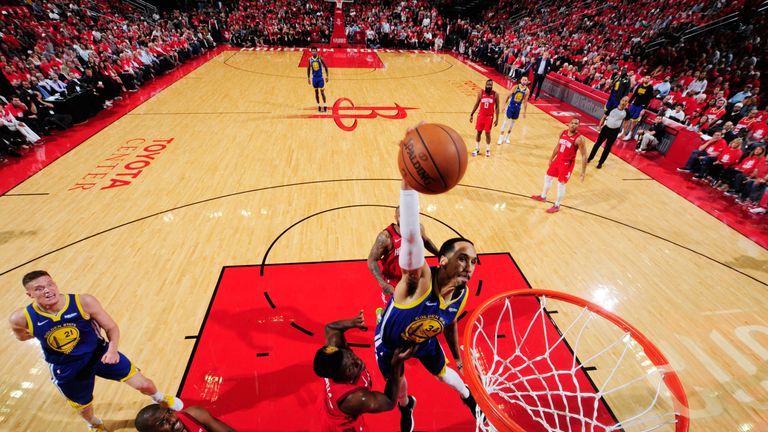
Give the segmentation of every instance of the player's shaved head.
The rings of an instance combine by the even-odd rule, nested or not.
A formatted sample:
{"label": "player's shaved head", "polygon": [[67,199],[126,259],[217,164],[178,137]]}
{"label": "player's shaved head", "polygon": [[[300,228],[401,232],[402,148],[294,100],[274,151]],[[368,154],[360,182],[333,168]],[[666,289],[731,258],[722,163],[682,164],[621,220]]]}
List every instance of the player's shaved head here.
{"label": "player's shaved head", "polygon": [[159,419],[163,414],[164,410],[159,404],[152,404],[141,409],[137,414],[134,423],[135,428],[140,432],[154,432]]}

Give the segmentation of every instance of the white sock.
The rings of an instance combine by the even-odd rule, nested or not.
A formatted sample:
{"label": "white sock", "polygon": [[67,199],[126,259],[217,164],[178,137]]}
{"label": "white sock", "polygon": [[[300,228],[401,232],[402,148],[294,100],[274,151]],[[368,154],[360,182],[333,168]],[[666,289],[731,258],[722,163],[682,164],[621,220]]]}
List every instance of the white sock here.
{"label": "white sock", "polygon": [[462,399],[466,399],[471,394],[461,378],[456,371],[455,372],[452,368],[446,367],[444,375],[438,378],[443,382],[450,386],[460,394]]}
{"label": "white sock", "polygon": [[559,206],[561,201],[565,194],[566,190],[566,185],[563,183],[558,182],[557,191],[557,198],[555,202],[555,206]]}
{"label": "white sock", "polygon": [[150,396],[156,403],[158,403],[162,402],[165,396],[163,393],[158,391],[159,392],[157,392]]}
{"label": "white sock", "polygon": [[478,141],[480,140],[476,141],[476,145],[475,150],[479,152],[480,145],[480,141]]}
{"label": "white sock", "polygon": [[547,194],[549,189],[550,189],[553,178],[553,177],[546,175],[545,174],[544,181],[544,187],[543,191],[540,196],[546,199]]}
{"label": "white sock", "polygon": [[490,147],[490,143],[487,143],[486,146],[486,152],[490,151],[491,145]]}
{"label": "white sock", "polygon": [[[497,143],[497,144],[501,144],[503,142],[505,134],[503,129],[504,125],[502,126],[502,130],[498,138]],[[505,123],[506,125],[506,120]]]}

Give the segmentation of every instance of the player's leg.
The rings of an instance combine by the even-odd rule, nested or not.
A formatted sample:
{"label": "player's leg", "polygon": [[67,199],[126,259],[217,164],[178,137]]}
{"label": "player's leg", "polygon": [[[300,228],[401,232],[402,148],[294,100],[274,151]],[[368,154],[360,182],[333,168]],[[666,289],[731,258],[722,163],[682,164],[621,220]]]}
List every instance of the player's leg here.
{"label": "player's leg", "polygon": [[326,95],[325,96],[324,88],[322,88],[321,87],[320,92],[322,96],[323,104],[323,110],[324,112],[327,111]]}
{"label": "player's leg", "polygon": [[123,354],[119,352],[119,359],[117,364],[106,364],[99,362],[94,369],[95,375],[107,379],[115,381],[123,382],[145,395],[150,396],[154,402],[168,407],[176,411],[183,409],[183,402],[171,394],[166,394],[159,392],[153,381],[142,374],[136,366]]}
{"label": "player's leg", "polygon": [[321,110],[320,103],[319,89],[317,88],[314,89],[315,93],[316,102],[318,106],[318,112],[322,111]]}
{"label": "player's leg", "polygon": [[397,396],[398,408],[401,414],[401,418],[400,423],[402,431],[412,432],[414,423],[413,416],[413,408],[415,407],[416,399],[408,395],[407,382],[404,373],[398,377],[393,377],[391,365],[393,351],[386,347],[381,340],[381,328],[378,324],[374,341],[377,365],[382,375],[386,380],[393,379],[400,379],[400,391]]}
{"label": "player's leg", "polygon": [[77,375],[75,379],[63,382],[57,380],[56,372],[57,367],[52,367],[53,375],[53,383],[65,397],[67,401],[78,413],[86,422],[90,431],[101,431],[105,430],[102,420],[95,416],[93,406],[93,391],[95,383],[95,374],[90,370],[80,371]]}
{"label": "player's leg", "polygon": [[447,361],[443,350],[437,339],[433,338],[420,346],[418,359],[429,372],[439,380],[449,386],[458,393],[463,403],[470,408],[473,416],[476,416],[476,403],[469,390],[469,389],[455,370],[447,366]]}
{"label": "player's leg", "polygon": [[490,121],[488,127],[485,132],[486,150],[486,157],[490,157],[491,142],[490,133],[491,128],[491,124]]}
{"label": "player's leg", "polygon": [[[514,123],[514,121],[510,119],[510,117],[509,113],[507,113],[500,129],[500,131],[499,136],[497,141],[497,145],[501,145],[507,132],[507,128],[510,123],[510,122]],[[511,125],[510,128],[511,130]]]}
{"label": "player's leg", "polygon": [[481,130],[479,126],[480,124],[480,118],[478,118],[478,124],[477,122],[478,127],[476,127],[477,132],[476,133],[475,141],[476,145],[474,151],[472,152],[472,156],[477,156],[479,153],[481,136],[482,134],[482,128]]}
{"label": "player's leg", "polygon": [[568,166],[562,166],[558,174],[557,197],[552,207],[547,210],[547,213],[554,213],[558,212],[560,208],[560,204],[565,195],[566,189],[566,184],[570,178],[572,172],[575,165],[576,164],[572,163]]}

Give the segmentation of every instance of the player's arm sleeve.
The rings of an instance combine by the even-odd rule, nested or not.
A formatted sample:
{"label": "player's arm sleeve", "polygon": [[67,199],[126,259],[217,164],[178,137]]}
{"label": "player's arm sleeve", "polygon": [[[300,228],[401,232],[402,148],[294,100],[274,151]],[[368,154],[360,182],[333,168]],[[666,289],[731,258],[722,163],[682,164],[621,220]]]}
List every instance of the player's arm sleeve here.
{"label": "player's arm sleeve", "polygon": [[424,243],[421,234],[419,218],[419,199],[418,194],[415,190],[409,189],[401,189],[400,194],[400,228],[402,240],[399,258],[399,264],[402,270],[409,271],[413,271],[421,268],[425,264],[424,253]]}

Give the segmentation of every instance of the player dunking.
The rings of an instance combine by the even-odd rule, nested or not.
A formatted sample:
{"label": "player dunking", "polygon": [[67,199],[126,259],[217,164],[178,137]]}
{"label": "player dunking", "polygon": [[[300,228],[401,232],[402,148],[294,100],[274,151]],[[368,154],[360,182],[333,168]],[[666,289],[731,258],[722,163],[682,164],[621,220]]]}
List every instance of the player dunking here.
{"label": "player dunking", "polygon": [[[382,291],[382,299],[386,303],[394,292],[394,288],[400,280],[402,275],[398,261],[401,243],[400,224],[400,209],[398,205],[395,211],[395,222],[379,233],[367,259],[368,267],[370,271],[378,283]],[[424,243],[424,247],[433,255],[437,255],[438,250],[435,244],[428,238],[422,224],[421,229],[421,236]]]}
{"label": "player dunking", "polygon": [[[528,102],[529,93],[527,77],[522,77],[519,83],[515,85],[510,93],[505,100],[506,107],[506,118],[503,123],[497,143],[500,146],[503,142],[510,143],[510,137],[512,128],[515,122],[519,117],[522,105],[523,117],[525,118]],[[507,124],[510,127],[507,129]]]}
{"label": "player dunking", "polygon": [[[177,411],[183,409],[183,402],[171,395],[166,396],[158,391],[153,382],[140,373],[127,357],[118,351],[120,332],[116,323],[92,295],[62,294],[46,271],[33,271],[23,277],[22,281],[28,296],[34,301],[29,305],[13,312],[10,318],[11,327],[17,339],[23,341],[35,338],[39,340],[46,361],[49,365],[53,383],[87,422],[90,431],[106,431],[101,420],[95,417],[93,407],[93,392],[96,376],[125,383],[160,403]],[[101,338],[101,328],[106,332],[107,340]]]}
{"label": "player dunking", "polygon": [[[399,379],[388,379],[384,393],[374,391],[371,376],[364,363],[349,347],[344,335],[346,331],[357,328],[367,332],[362,309],[356,318],[334,321],[325,326],[326,344],[317,351],[314,358],[313,367],[316,374],[325,379],[325,391],[322,396],[322,410],[326,413],[323,417],[325,425],[320,429],[324,432],[356,432],[365,430],[363,414],[384,412],[394,409],[400,389]],[[399,350],[391,357],[391,367],[396,377],[402,373],[403,363],[412,354],[412,350]]]}
{"label": "player dunking", "polygon": [[470,115],[469,123],[472,123],[475,111],[480,107],[476,125],[476,146],[471,155],[478,156],[480,149],[480,141],[483,130],[485,132],[486,142],[486,157],[490,157],[490,134],[491,128],[498,125],[499,105],[499,99],[498,95],[493,89],[493,80],[486,80],[485,89],[479,93],[475,104]]}
{"label": "player dunking", "polygon": [[[317,47],[312,47],[310,51],[311,55],[308,61],[307,74],[309,84],[311,84],[315,91],[315,95],[318,106],[318,112],[327,111],[326,98],[324,91],[324,86],[329,80],[328,68],[324,61],[318,56]],[[322,94],[323,105],[322,110],[320,104],[320,97]],[[323,69],[325,72],[325,79],[323,76]]]}
{"label": "player dunking", "polygon": [[[397,379],[398,375],[390,366],[397,348],[406,349],[414,346],[413,354],[433,376],[452,387],[475,415],[476,403],[458,373],[447,365],[447,359],[436,336],[443,333],[460,372],[463,367],[460,354],[456,320],[464,308],[469,295],[467,286],[478,259],[472,243],[464,238],[454,238],[444,242],[438,253],[439,266],[432,268],[426,264],[424,257],[424,246],[420,236],[419,209],[418,193],[403,182],[400,196],[402,242],[399,263],[402,270],[402,277],[377,326],[374,341],[378,366],[383,376],[388,379]],[[407,394],[407,382],[403,374],[398,403],[401,413],[401,421],[410,421],[410,423],[401,423],[401,430],[413,431],[413,410],[416,400]]]}
{"label": "player dunking", "polygon": [[531,198],[540,201],[546,201],[546,197],[551,185],[553,178],[558,178],[557,198],[553,206],[546,210],[549,214],[559,211],[561,201],[565,195],[566,185],[574,168],[577,151],[580,151],[582,155],[582,165],[580,177],[582,182],[585,178],[587,159],[584,139],[578,131],[580,120],[574,117],[569,123],[567,130],[562,132],[550,158],[550,165],[545,175],[543,192],[539,195],[532,195]]}

